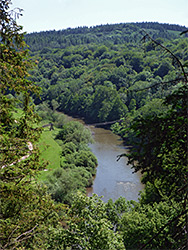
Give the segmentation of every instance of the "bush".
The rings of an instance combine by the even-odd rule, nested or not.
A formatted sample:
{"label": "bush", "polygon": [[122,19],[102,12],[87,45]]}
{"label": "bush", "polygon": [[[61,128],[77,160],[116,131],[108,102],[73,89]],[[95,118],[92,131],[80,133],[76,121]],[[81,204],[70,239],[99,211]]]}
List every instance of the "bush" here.
{"label": "bush", "polygon": [[85,193],[85,189],[86,187],[90,187],[92,184],[92,174],[82,167],[73,167],[65,170],[66,169],[59,168],[54,171],[52,175],[51,173],[47,178],[47,181],[44,183],[47,185],[48,191],[56,202],[59,202],[67,204],[71,204],[74,195],[77,189]]}

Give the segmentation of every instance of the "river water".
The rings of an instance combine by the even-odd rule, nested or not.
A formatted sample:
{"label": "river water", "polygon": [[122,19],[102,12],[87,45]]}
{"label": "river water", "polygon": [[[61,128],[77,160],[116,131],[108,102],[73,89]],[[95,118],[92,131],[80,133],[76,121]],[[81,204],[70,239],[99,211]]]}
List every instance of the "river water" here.
{"label": "river water", "polygon": [[[126,198],[128,200],[133,200],[137,201],[139,196],[138,197],[139,191],[143,189],[143,186],[140,181],[140,177],[141,177],[139,173],[132,173],[131,165],[127,165],[127,158],[123,157],[117,162],[117,156],[124,153],[127,153],[128,149],[123,144],[123,142],[120,137],[114,134],[109,130],[92,126],[86,126],[91,130],[94,139],[94,143],[89,145],[92,151],[98,159],[97,173],[94,179],[94,183],[92,187],[87,189],[87,195],[91,196],[93,192],[100,196],[102,196],[102,200],[105,202],[109,200],[110,198],[114,201],[121,196]],[[68,117],[70,121],[70,119],[80,121],[83,125],[84,123],[82,120]]]}
{"label": "river water", "polygon": [[141,177],[139,173],[132,173],[131,165],[127,165],[127,158],[123,157],[117,162],[117,156],[124,153],[127,153],[128,149],[123,145],[123,142],[120,137],[114,134],[109,130],[101,128],[96,128],[90,125],[90,128],[93,133],[95,143],[89,145],[92,151],[98,159],[98,164],[96,176],[94,180],[93,188],[88,189],[88,193],[89,197],[92,193],[95,193],[102,197],[103,201],[107,202],[110,198],[114,201],[121,196],[126,198],[128,200],[138,200],[139,191],[143,189],[143,186],[140,181],[140,177]]}

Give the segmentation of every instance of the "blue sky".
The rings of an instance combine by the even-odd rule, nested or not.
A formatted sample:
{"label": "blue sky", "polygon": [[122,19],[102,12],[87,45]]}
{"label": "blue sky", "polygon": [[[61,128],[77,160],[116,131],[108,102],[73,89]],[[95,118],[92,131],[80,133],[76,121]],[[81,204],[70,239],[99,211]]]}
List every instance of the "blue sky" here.
{"label": "blue sky", "polygon": [[18,23],[24,27],[24,31],[30,32],[52,30],[61,30],[69,27],[74,28],[80,26],[93,26],[103,24],[124,23],[129,22],[156,21],[162,23],[179,24],[188,27],[188,0],[12,0],[13,6],[11,7],[19,7],[24,9],[23,16],[19,19]]}

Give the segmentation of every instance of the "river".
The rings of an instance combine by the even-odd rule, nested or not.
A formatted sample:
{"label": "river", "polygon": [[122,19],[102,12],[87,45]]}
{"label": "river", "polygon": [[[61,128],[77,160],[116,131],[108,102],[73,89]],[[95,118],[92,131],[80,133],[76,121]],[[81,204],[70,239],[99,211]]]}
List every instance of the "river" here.
{"label": "river", "polygon": [[[140,181],[140,177],[141,177],[139,173],[132,173],[131,165],[127,165],[127,158],[123,157],[117,162],[117,156],[124,153],[127,153],[128,149],[123,144],[123,142],[120,137],[114,134],[109,130],[92,126],[86,126],[91,130],[94,139],[94,143],[90,144],[89,146],[97,158],[98,160],[97,172],[94,179],[94,183],[92,187],[87,189],[87,195],[91,196],[93,192],[100,196],[103,196],[102,199],[105,202],[109,200],[110,198],[114,201],[121,196],[126,198],[128,200],[133,200],[137,201],[138,197],[139,191],[143,189],[143,186]],[[79,121],[84,124],[83,120],[68,117],[69,120],[75,120]]]}

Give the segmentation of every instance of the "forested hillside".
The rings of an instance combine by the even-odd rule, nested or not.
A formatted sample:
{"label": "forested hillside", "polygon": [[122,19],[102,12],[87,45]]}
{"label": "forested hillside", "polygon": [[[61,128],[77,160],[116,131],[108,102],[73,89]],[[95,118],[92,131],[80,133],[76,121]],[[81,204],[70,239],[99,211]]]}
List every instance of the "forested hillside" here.
{"label": "forested hillside", "polygon": [[[0,8],[0,205],[0,250],[14,249],[75,250],[80,249],[95,250],[168,249],[187,250],[188,214],[188,182],[187,147],[188,139],[187,132],[188,120],[187,116],[188,98],[187,94],[188,88],[188,44],[185,27],[154,23],[107,25],[90,28],[86,27],[68,30],[36,33],[25,36],[14,18],[21,13],[9,12],[10,1],[0,1]],[[128,158],[134,171],[141,171],[145,187],[138,202],[128,201],[121,197],[114,202],[110,199],[106,204],[96,194],[89,198],[80,191],[90,185],[97,161],[88,149],[86,144],[91,140],[91,136],[85,128],[78,123],[66,123],[56,110],[84,117],[89,122],[111,121],[121,118],[122,123],[116,123],[113,127],[114,131],[129,139],[132,146]],[[61,146],[61,167],[50,173],[46,185],[38,179],[48,165],[41,159],[38,145],[41,141],[42,126],[39,122],[39,113],[44,121],[53,121],[59,130],[56,136],[59,152]],[[24,38],[30,45],[32,60],[28,57],[28,52],[25,48]],[[36,68],[32,67],[31,61],[34,61]],[[186,35],[178,36],[183,30]],[[140,31],[144,27],[147,33]]]}
{"label": "forested hillside", "polygon": [[153,35],[153,38],[161,38],[171,40],[177,38],[178,34],[186,29],[186,28],[178,25],[164,24],[147,22],[143,23],[127,23],[95,26],[93,27],[85,27],[71,28],[63,30],[57,31],[47,31],[36,33],[27,34],[25,40],[27,44],[29,44],[31,51],[36,51],[41,50],[45,47],[54,48],[59,48],[63,49],[67,47],[86,44],[106,44],[104,45],[112,44],[117,45],[115,44],[135,43],[139,42],[143,35],[139,32],[143,29],[149,32]]}
{"label": "forested hillside", "polygon": [[[90,123],[118,120],[135,111],[142,109],[139,113],[143,113],[147,106],[143,108],[148,102],[153,101],[152,106],[154,106],[156,111],[160,105],[160,100],[173,88],[173,84],[167,85],[170,80],[177,80],[182,77],[178,75],[176,62],[173,61],[170,55],[163,52],[150,41],[143,42],[143,38],[147,33],[170,49],[185,62],[188,60],[188,45],[187,38],[180,38],[180,33],[186,28],[181,26],[155,23],[137,23],[135,24],[123,24],[98,26],[91,28],[86,27],[59,31],[53,31],[29,34],[25,39],[31,50],[32,57],[36,62],[37,66],[31,73],[32,77],[30,79],[42,88],[41,99],[34,100],[37,105],[43,102],[47,102],[52,108],[52,100],[56,100],[58,104],[57,110],[73,115],[77,115],[85,118]],[[142,89],[147,87],[149,89],[141,92],[135,92],[134,90]],[[167,84],[159,85],[156,84],[164,81]]]}

